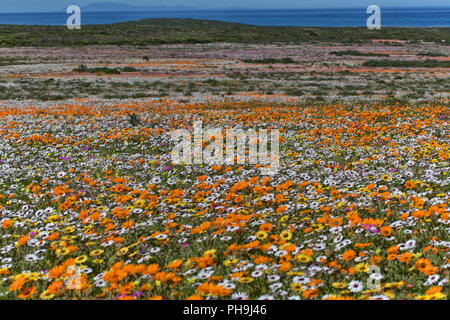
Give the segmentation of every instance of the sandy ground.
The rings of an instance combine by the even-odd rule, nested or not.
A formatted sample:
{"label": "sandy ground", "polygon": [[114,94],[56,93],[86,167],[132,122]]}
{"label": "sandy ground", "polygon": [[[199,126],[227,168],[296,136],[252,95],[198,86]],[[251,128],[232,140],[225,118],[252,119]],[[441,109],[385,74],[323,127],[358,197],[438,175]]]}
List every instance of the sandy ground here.
{"label": "sandy ground", "polygon": [[[78,98],[128,98],[181,97],[189,99],[200,95],[234,96],[245,93],[252,93],[264,95],[284,95],[303,99],[342,100],[380,100],[390,98],[407,98],[413,101],[436,99],[448,99],[450,91],[450,68],[372,68],[361,65],[366,61],[376,59],[404,60],[408,61],[432,59],[439,61],[448,61],[450,53],[448,47],[431,44],[376,43],[353,46],[322,44],[294,45],[252,45],[219,43],[214,44],[164,45],[141,48],[108,46],[91,46],[80,48],[0,48],[0,100],[14,100],[33,99],[46,100]],[[132,67],[131,72],[123,71],[117,74],[74,72],[81,64],[91,68],[105,67],[119,70],[125,67]],[[265,64],[244,62],[243,60],[255,60],[269,58],[280,59],[290,57],[296,63],[286,64],[277,63]],[[331,52],[353,50],[365,53],[377,54],[381,56],[337,56]],[[423,57],[420,53],[440,53],[441,57]]]}

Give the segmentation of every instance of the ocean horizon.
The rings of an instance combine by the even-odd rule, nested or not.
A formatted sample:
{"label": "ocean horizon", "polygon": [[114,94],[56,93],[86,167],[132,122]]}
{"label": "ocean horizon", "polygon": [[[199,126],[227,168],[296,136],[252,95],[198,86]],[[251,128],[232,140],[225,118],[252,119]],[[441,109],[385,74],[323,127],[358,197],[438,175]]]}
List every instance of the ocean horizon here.
{"label": "ocean horizon", "polygon": [[[227,22],[241,23],[260,26],[298,26],[321,27],[364,27],[369,16],[366,12],[366,8],[352,9],[283,9],[271,10],[267,9],[251,10],[191,10],[169,11],[144,11],[104,12],[82,11],[81,21],[82,25],[108,24],[154,18],[183,18],[213,20]],[[450,7],[424,7],[420,8],[381,8],[381,25],[387,27],[450,27]],[[68,15],[64,12],[49,12],[47,13],[0,13],[0,24],[29,25],[65,25]]]}

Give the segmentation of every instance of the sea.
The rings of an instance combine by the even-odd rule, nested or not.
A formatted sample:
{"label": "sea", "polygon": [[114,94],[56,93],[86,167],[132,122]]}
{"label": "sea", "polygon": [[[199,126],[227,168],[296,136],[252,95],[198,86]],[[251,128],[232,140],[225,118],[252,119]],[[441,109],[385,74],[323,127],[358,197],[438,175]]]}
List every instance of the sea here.
{"label": "sea", "polygon": [[[241,23],[262,26],[303,26],[326,27],[357,27],[366,26],[366,21],[371,14],[366,13],[366,8],[356,9],[305,9],[277,10],[209,10],[173,11],[107,12],[81,12],[81,25],[98,24],[107,24],[153,18],[186,18],[212,20]],[[444,8],[381,8],[381,26],[412,27],[450,27],[450,7]],[[55,12],[53,13],[0,13],[0,24],[33,25],[64,25],[69,15],[64,12]]]}

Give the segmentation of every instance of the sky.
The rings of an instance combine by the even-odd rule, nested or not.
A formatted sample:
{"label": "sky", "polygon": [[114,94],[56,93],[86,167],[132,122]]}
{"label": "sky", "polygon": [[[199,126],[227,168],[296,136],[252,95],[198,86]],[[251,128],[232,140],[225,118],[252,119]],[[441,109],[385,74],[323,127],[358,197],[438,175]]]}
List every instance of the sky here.
{"label": "sky", "polygon": [[229,7],[243,7],[251,9],[278,9],[296,8],[300,9],[305,8],[349,8],[353,7],[360,8],[375,4],[381,7],[412,7],[435,6],[450,6],[450,0],[428,0],[424,2],[423,0],[313,0],[276,0],[223,0],[219,1],[209,0],[0,0],[0,13],[23,12],[50,12],[61,11],[68,6],[72,4],[78,5],[82,7],[94,2],[110,2],[123,3],[133,5],[141,5],[154,6],[163,5],[167,6],[182,5],[203,9],[209,9]]}

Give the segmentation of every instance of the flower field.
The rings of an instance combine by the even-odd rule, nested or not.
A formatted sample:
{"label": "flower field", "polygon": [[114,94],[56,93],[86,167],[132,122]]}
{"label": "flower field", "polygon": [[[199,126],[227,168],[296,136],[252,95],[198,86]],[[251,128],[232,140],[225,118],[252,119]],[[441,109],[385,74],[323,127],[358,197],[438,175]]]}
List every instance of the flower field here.
{"label": "flower field", "polygon": [[[450,263],[449,108],[445,105],[334,105],[306,106],[293,102],[260,101],[253,99],[245,101],[183,103],[171,100],[142,100],[106,105],[85,99],[66,104],[46,103],[8,105],[0,109],[0,299],[361,299],[448,299]],[[280,129],[280,171],[274,176],[260,176],[259,165],[175,165],[171,163],[172,131],[183,128],[191,130],[194,121],[200,120],[206,126],[222,128]]]}

